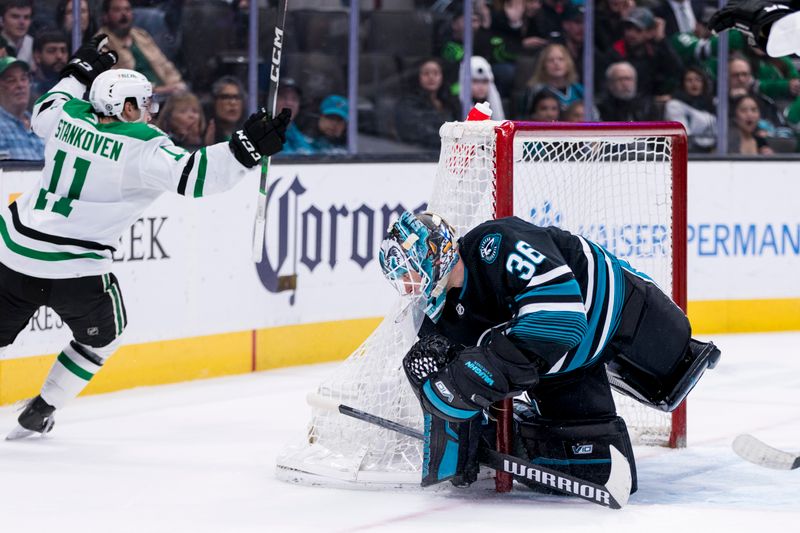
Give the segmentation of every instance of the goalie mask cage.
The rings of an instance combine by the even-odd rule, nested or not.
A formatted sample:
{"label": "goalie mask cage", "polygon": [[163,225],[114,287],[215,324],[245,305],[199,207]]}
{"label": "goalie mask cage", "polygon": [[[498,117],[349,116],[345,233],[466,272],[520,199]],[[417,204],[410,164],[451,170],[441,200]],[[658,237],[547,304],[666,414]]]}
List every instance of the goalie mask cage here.
{"label": "goalie mask cage", "polygon": [[[554,225],[589,238],[652,277],[682,309],[686,310],[686,189],[687,144],[685,131],[679,123],[597,123],[583,124],[480,121],[446,123],[441,127],[442,146],[428,209],[443,216],[461,235],[485,220],[514,215],[541,226]],[[422,445],[418,440],[333,412],[314,408],[305,441],[284,451],[277,461],[278,477],[284,480],[317,485],[339,485],[369,488],[418,486],[421,478]],[[420,316],[402,311],[399,303],[367,340],[312,393],[422,431],[421,410],[402,370],[401,360],[415,340]],[[615,393],[618,412],[627,422],[633,443],[683,447],[686,442],[686,403],[671,414],[660,412]],[[499,451],[510,451],[511,400],[496,405]],[[507,474],[497,473],[497,489],[510,491],[511,479]]]}

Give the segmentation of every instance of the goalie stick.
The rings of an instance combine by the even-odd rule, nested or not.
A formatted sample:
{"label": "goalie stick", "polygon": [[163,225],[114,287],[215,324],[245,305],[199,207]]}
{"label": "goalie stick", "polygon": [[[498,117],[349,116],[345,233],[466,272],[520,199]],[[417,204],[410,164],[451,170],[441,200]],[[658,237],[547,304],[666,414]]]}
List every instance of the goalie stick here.
{"label": "goalie stick", "polygon": [[[533,488],[544,487],[569,495],[578,497],[589,502],[613,509],[620,509],[626,504],[630,494],[631,478],[629,465],[623,454],[614,447],[610,445],[611,461],[611,470],[608,481],[603,486],[539,465],[534,464],[520,458],[488,449],[480,450],[480,462],[498,472],[505,472],[521,483]],[[315,393],[308,393],[307,398],[308,404],[317,408],[335,412],[421,440],[425,439],[423,433],[403,425],[338,402]]]}
{"label": "goalie stick", "polygon": [[[288,0],[280,0],[276,16],[276,21],[270,68],[268,96],[267,100],[271,117],[275,117],[280,74],[280,67],[287,7]],[[262,262],[266,227],[267,192],[267,179],[271,157],[262,157],[259,189],[254,226],[252,253],[253,261],[257,263]]]}
{"label": "goalie stick", "polygon": [[764,467],[782,470],[792,470],[800,468],[800,455],[794,454],[776,449],[770,446],[753,436],[748,434],[744,434],[736,437],[732,445],[734,452],[742,458],[750,462]]}

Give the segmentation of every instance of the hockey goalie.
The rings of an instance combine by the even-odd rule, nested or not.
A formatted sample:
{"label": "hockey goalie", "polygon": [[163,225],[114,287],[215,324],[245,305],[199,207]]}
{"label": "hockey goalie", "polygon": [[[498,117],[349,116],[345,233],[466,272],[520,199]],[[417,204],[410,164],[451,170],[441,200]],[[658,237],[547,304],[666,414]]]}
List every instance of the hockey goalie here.
{"label": "hockey goalie", "polygon": [[514,396],[514,453],[523,459],[599,485],[609,479],[612,446],[624,454],[631,472],[631,493],[637,489],[635,461],[625,421],[617,415],[611,392],[610,377],[616,388],[655,409],[670,412],[684,400],[706,369],[715,367],[721,354],[713,343],[693,340],[688,318],[648,276],[589,240],[554,227],[540,227],[514,217],[484,222],[459,238],[446,220],[434,213],[413,214],[407,211],[388,229],[379,257],[383,273],[411,305],[425,309],[417,341],[403,359],[403,368],[422,406],[424,421],[422,486],[449,481],[459,487],[476,481],[481,447],[491,447],[494,441],[490,405]]}

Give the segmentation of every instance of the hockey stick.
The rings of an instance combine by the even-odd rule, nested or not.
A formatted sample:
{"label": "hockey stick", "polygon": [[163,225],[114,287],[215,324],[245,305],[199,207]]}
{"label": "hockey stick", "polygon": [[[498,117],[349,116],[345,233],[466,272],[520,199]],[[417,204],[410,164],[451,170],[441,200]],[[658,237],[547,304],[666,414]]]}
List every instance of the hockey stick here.
{"label": "hockey stick", "polygon": [[[543,487],[583,499],[592,503],[613,509],[620,509],[626,504],[630,494],[631,482],[630,468],[625,456],[614,447],[610,445],[611,463],[611,470],[608,481],[603,486],[535,464],[514,456],[503,454],[491,449],[481,449],[480,458],[481,463],[499,472],[505,472],[521,483],[533,488]],[[310,406],[325,410],[332,411],[424,441],[424,435],[415,429],[340,403],[333,399],[324,397],[316,393],[309,393],[306,400]]]}
{"label": "hockey stick", "polygon": [[[280,66],[284,35],[284,30],[288,0],[280,0],[277,13],[270,69],[270,80],[267,100],[271,117],[275,117],[280,74]],[[262,157],[259,190],[254,227],[252,254],[253,262],[258,263],[262,262],[266,225],[267,195],[267,179],[271,157]]]}
{"label": "hockey stick", "polygon": [[769,468],[783,470],[792,470],[800,468],[800,455],[798,455],[779,450],[770,446],[753,436],[748,434],[744,434],[736,437],[732,445],[734,452],[742,458],[757,465]]}

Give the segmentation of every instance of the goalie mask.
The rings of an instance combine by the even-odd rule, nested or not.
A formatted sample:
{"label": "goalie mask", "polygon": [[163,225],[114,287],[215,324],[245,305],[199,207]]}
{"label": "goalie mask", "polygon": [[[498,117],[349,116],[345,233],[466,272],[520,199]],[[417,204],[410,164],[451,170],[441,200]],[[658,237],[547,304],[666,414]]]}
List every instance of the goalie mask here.
{"label": "goalie mask", "polygon": [[129,99],[133,99],[141,113],[137,122],[145,122],[149,113],[154,113],[158,112],[157,105],[152,100],[153,86],[145,76],[135,71],[126,69],[107,70],[98,75],[92,84],[89,96],[89,100],[95,112],[103,116],[115,117],[122,121],[126,122],[122,114],[125,102]]}
{"label": "goalie mask", "polygon": [[380,248],[379,259],[384,275],[395,287],[401,295],[422,299],[425,306],[425,313],[434,321],[438,321],[446,296],[446,288],[448,276],[457,262],[456,238],[454,229],[438,215],[431,213],[414,214],[406,211],[389,228]]}

